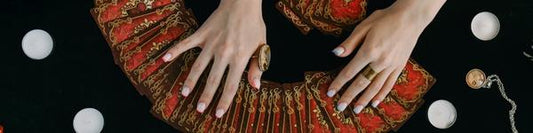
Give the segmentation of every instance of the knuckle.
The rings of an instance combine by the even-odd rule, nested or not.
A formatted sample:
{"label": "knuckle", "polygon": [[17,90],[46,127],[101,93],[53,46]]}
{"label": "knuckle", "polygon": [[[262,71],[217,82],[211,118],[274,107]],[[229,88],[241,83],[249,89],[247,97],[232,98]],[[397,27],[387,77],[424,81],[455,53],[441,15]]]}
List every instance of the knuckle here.
{"label": "knuckle", "polygon": [[347,80],[353,78],[353,77],[355,74],[351,71],[347,72],[343,72],[339,74],[341,75],[339,75],[342,80]]}
{"label": "knuckle", "polygon": [[345,93],[345,95],[344,93],[339,101],[340,102],[344,102],[349,103],[354,99],[355,95],[351,93]]}
{"label": "knuckle", "polygon": [[205,105],[209,105],[206,103],[209,103],[211,99],[209,92],[206,90],[204,90],[200,96],[199,101],[199,102],[203,102],[207,104]]}
{"label": "knuckle", "polygon": [[235,57],[238,57],[233,59],[235,60],[233,60],[236,65],[243,65],[245,66],[247,62],[249,59],[250,58],[244,58],[248,56],[243,52],[236,52],[235,55]]}
{"label": "knuckle", "polygon": [[221,46],[217,53],[218,56],[221,57],[229,57],[233,52],[233,50],[228,47],[230,46]]}
{"label": "knuckle", "polygon": [[367,105],[369,102],[370,100],[371,99],[365,96],[360,97],[356,102],[356,105]]}
{"label": "knuckle", "polygon": [[181,50],[181,45],[180,44],[182,43],[175,43],[169,51],[170,52],[175,52],[179,50],[180,48]]}
{"label": "knuckle", "polygon": [[200,72],[202,71],[202,67],[200,67],[205,65],[201,62],[196,62],[191,69],[190,75],[193,75],[193,73]]}
{"label": "knuckle", "polygon": [[226,85],[228,86],[224,89],[227,91],[229,92],[227,93],[233,93],[237,91],[237,85],[233,83],[228,84],[230,85]]}
{"label": "knuckle", "polygon": [[366,58],[369,58],[374,59],[379,56],[380,53],[381,52],[376,49],[378,48],[371,47],[370,48],[369,47],[363,56]]}
{"label": "knuckle", "polygon": [[209,96],[207,95],[209,94],[203,93],[199,99],[199,102],[205,103],[207,107],[209,104],[207,104],[211,102],[211,97]]}
{"label": "knuckle", "polygon": [[207,82],[208,83],[212,85],[213,85],[218,82],[216,76],[217,75],[212,75],[208,77]]}
{"label": "knuckle", "polygon": [[217,107],[217,109],[222,109],[226,111],[228,108],[230,104],[231,100],[229,100],[225,98],[223,99],[221,99],[218,104]]}
{"label": "knuckle", "polygon": [[189,77],[191,76],[187,77],[187,78],[184,83],[186,85],[184,86],[191,87],[195,85],[195,81],[194,81],[193,77]]}
{"label": "knuckle", "polygon": [[356,80],[352,83],[354,84],[354,88],[357,89],[362,89],[366,88],[367,84],[367,81],[363,80]]}
{"label": "knuckle", "polygon": [[378,60],[376,65],[383,67],[388,66],[389,66],[393,63],[393,59],[392,58],[384,57],[385,58],[381,58]]}
{"label": "knuckle", "polygon": [[341,83],[335,81],[331,83],[329,89],[330,90],[337,90],[341,89],[340,86],[341,88]]}

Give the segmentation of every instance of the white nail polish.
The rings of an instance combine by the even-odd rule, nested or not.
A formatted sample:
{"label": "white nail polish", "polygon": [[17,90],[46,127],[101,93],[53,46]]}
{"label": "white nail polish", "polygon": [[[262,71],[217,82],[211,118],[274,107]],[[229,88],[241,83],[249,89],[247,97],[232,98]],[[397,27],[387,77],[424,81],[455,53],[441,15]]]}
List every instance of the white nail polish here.
{"label": "white nail polish", "polygon": [[344,48],[340,47],[338,47],[333,50],[331,51],[337,56],[339,56],[344,53],[345,49],[344,51]]}
{"label": "white nail polish", "polygon": [[168,53],[164,55],[162,59],[163,59],[164,62],[168,62],[170,59],[172,55]]}
{"label": "white nail polish", "polygon": [[379,106],[380,100],[375,100],[377,101],[372,102],[372,106],[375,108],[377,108],[378,104]]}
{"label": "white nail polish", "polygon": [[330,90],[327,92],[327,96],[331,98],[332,97],[335,95],[335,91],[334,90]]}
{"label": "white nail polish", "polygon": [[363,107],[364,106],[358,105],[354,108],[353,112],[354,111],[357,115],[358,114],[362,111]]}
{"label": "white nail polish", "polygon": [[221,118],[224,114],[225,113],[224,110],[220,109],[217,109],[216,112],[216,114],[215,114],[217,118]]}
{"label": "white nail polish", "polygon": [[256,89],[260,89],[260,80],[257,78],[255,78],[254,81],[254,86],[258,88]]}
{"label": "white nail polish", "polygon": [[197,111],[201,113],[203,113],[205,109],[205,103],[198,103],[197,107]]}
{"label": "white nail polish", "polygon": [[340,111],[344,111],[347,106],[347,104],[345,103],[339,103],[337,106],[337,110]]}
{"label": "white nail polish", "polygon": [[187,87],[183,86],[182,89],[182,90],[181,94],[186,97],[189,95],[190,91],[191,90]]}

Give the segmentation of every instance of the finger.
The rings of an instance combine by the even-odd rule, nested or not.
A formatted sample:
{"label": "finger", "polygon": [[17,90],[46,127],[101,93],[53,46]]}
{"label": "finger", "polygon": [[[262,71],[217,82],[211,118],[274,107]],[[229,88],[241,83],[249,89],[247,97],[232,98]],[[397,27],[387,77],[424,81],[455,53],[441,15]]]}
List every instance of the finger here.
{"label": "finger", "polygon": [[337,110],[342,111],[344,111],[348,104],[349,103],[361,92],[369,85],[371,81],[367,79],[363,76],[362,75],[358,75],[351,85],[348,88],[341,97],[339,101],[337,106]]}
{"label": "finger", "polygon": [[202,51],[195,61],[191,68],[191,69],[181,89],[181,94],[186,98],[195,86],[200,76],[203,72],[209,63],[211,59],[211,55],[209,51]]}
{"label": "finger", "polygon": [[260,81],[263,71],[261,71],[259,67],[258,58],[256,57],[251,60],[249,64],[248,75],[248,81],[254,88],[259,89],[261,84]]}
{"label": "finger", "polygon": [[390,75],[391,71],[391,69],[385,69],[385,70],[379,73],[378,74],[373,80],[371,84],[366,88],[364,92],[358,99],[355,104],[355,107],[353,111],[357,114],[361,112],[361,111],[378,92],[379,92],[388,76]]}
{"label": "finger", "polygon": [[341,57],[345,57],[351,54],[355,49],[358,46],[362,43],[368,31],[369,27],[370,26],[362,25],[358,25],[352,32],[350,36],[342,43],[339,46],[332,50],[333,53],[337,56]]}
{"label": "finger", "polygon": [[238,64],[231,66],[230,64],[230,67],[229,72],[226,78],[226,82],[224,86],[224,90],[221,96],[222,96],[218,104],[217,109],[215,115],[217,118],[221,118],[225,113],[231,104],[235,95],[237,90],[238,90],[239,85],[242,74],[246,65],[246,63],[238,63]]}
{"label": "finger", "polygon": [[331,83],[329,88],[328,89],[327,96],[329,97],[333,97],[344,85],[344,84],[350,80],[365,67],[365,65],[369,63],[371,59],[366,57],[360,52],[361,53],[356,54],[356,55],[344,69],[336,76],[335,80]]}
{"label": "finger", "polygon": [[401,74],[402,68],[400,68],[395,70],[394,70],[390,75],[384,84],[382,88],[376,96],[374,96],[372,104],[373,107],[377,107],[382,100],[387,96],[392,89],[397,80],[398,76]]}
{"label": "finger", "polygon": [[220,82],[221,79],[223,75],[227,65],[226,58],[221,58],[218,61],[216,57],[208,77],[206,85],[200,98],[199,99],[197,106],[197,111],[201,113],[205,112],[204,111],[210,103],[215,93],[219,86]]}
{"label": "finger", "polygon": [[196,33],[179,42],[174,44],[166,53],[163,57],[162,56],[163,61],[168,62],[172,60],[173,60],[184,52],[194,47],[198,46],[199,43],[201,43],[201,39],[200,39],[196,36],[198,36]]}

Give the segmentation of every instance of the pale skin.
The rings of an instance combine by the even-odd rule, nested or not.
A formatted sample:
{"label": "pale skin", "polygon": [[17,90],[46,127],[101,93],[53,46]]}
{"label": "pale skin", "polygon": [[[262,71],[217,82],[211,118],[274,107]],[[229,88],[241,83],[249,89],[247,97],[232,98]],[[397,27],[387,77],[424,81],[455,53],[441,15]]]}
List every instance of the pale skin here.
{"label": "pale skin", "polygon": [[[341,97],[337,106],[338,110],[343,111],[349,104],[354,103],[354,112],[359,113],[361,109],[372,101],[372,106],[376,107],[390,91],[401,71],[405,65],[420,35],[425,28],[433,19],[446,0],[397,0],[394,4],[387,8],[375,11],[357,26],[348,38],[333,51],[338,57],[345,57],[355,53],[354,57],[331,84],[327,95],[333,97],[339,89],[351,79],[355,79]],[[186,98],[195,86],[200,76],[205,70],[208,65],[212,60],[213,64],[208,76],[207,83],[195,109],[202,114],[208,106],[216,106],[216,117],[221,118],[229,108],[239,86],[241,76],[248,65],[247,81],[255,88],[260,88],[260,79],[263,72],[259,70],[257,59],[250,59],[260,44],[266,43],[266,28],[262,17],[261,0],[221,0],[220,5],[194,34],[170,48],[166,55],[161,58],[166,61],[173,60],[185,51],[198,46],[202,51],[194,63],[192,69],[184,83],[181,94]],[[377,74],[373,80],[369,80],[358,74],[368,64]],[[213,97],[220,84],[223,89],[219,104],[212,103]],[[228,74],[224,84],[219,83],[228,67]],[[358,52],[353,52],[357,47],[361,47]],[[354,99],[357,95],[361,95],[358,99]]]}

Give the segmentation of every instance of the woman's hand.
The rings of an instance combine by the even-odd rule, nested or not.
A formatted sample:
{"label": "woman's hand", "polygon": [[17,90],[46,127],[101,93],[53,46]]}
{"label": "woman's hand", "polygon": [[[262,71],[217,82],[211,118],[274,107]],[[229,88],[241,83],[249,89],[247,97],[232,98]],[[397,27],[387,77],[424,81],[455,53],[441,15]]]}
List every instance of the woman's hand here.
{"label": "woman's hand", "polygon": [[219,7],[215,10],[202,26],[193,34],[187,38],[171,47],[163,58],[163,60],[168,61],[173,60],[185,51],[195,47],[201,47],[202,51],[194,63],[188,76],[181,90],[181,94],[186,98],[195,86],[200,76],[212,59],[213,64],[208,76],[207,83],[199,100],[196,108],[198,112],[203,113],[212,100],[214,95],[220,84],[220,82],[227,67],[229,68],[224,87],[220,100],[216,108],[216,117],[220,118],[229,108],[239,86],[240,79],[247,64],[250,63],[248,77],[249,83],[256,88],[260,88],[260,79],[262,72],[258,67],[256,58],[248,63],[251,56],[262,43],[266,43],[266,28],[262,17],[261,4],[261,0],[221,0]]}
{"label": "woman's hand", "polygon": [[[382,10],[378,10],[374,12],[357,26],[349,37],[339,46],[332,51],[336,56],[345,57],[349,55],[361,44],[360,49],[349,63],[339,74],[329,87],[328,96],[333,97],[349,80],[354,79],[340,99],[337,106],[337,110],[342,111],[351,103],[358,94],[360,96],[355,103],[353,112],[358,113],[372,100],[372,106],[376,107],[390,91],[395,83],[399,75],[405,66],[408,59],[416,43],[418,38],[425,28],[432,20],[442,5],[444,4],[445,0],[397,0],[394,4],[387,8]],[[364,75],[362,71],[367,65],[376,73],[375,77],[369,79]]]}

